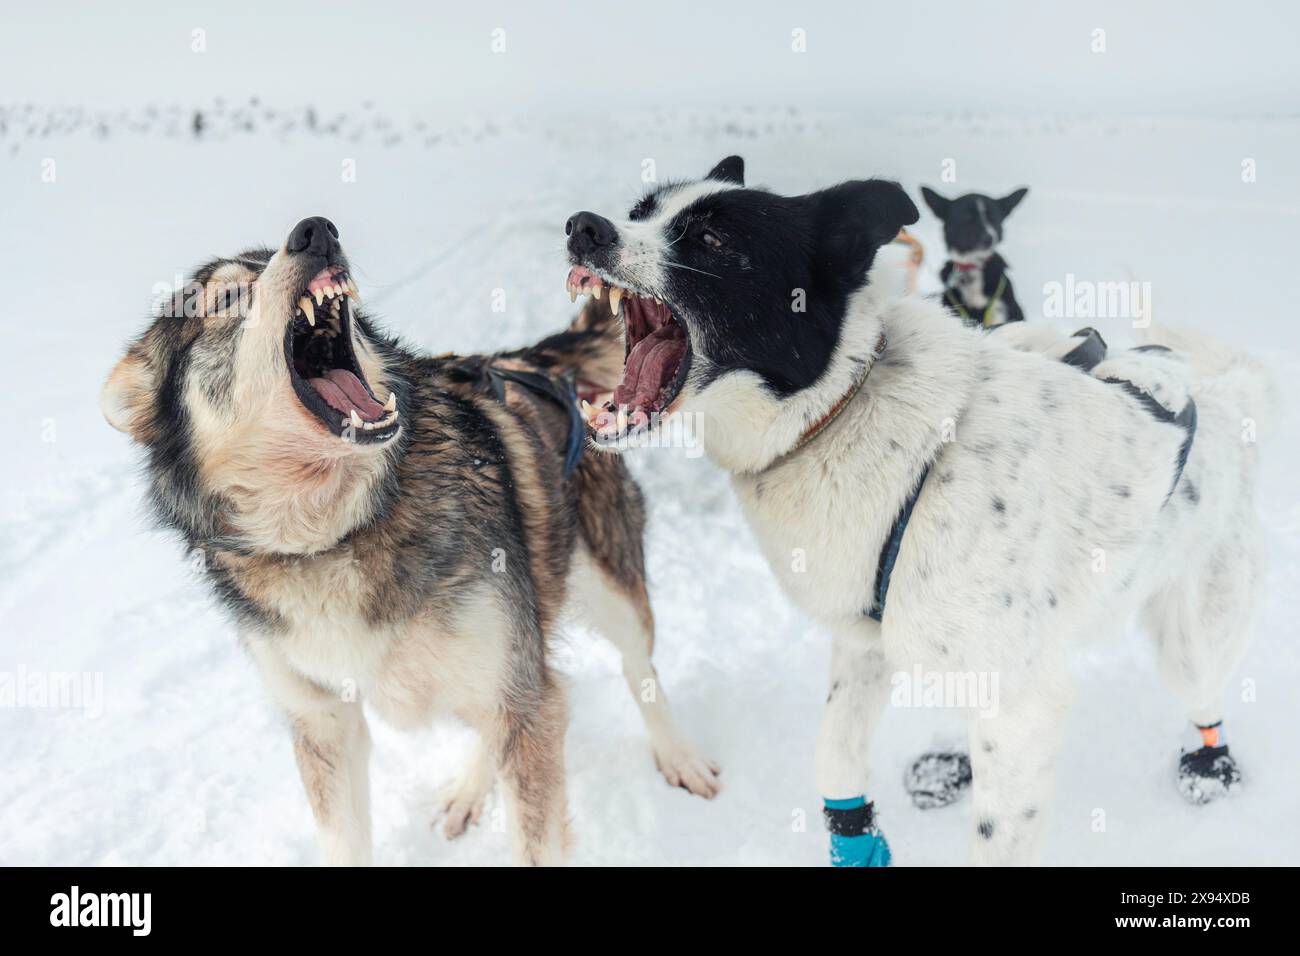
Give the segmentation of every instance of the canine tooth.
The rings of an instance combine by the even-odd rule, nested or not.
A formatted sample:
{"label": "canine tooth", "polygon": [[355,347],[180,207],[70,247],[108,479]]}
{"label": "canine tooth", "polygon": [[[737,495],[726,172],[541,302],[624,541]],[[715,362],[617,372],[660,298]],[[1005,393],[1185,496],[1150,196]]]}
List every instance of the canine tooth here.
{"label": "canine tooth", "polygon": [[591,405],[589,401],[585,399],[581,399],[581,408],[585,419],[589,421],[597,414],[597,410]]}
{"label": "canine tooth", "polygon": [[592,294],[596,299],[601,299],[602,287],[598,285],[593,287]]}
{"label": "canine tooth", "polygon": [[578,290],[576,286],[571,283],[566,283],[566,290],[570,296],[571,302],[575,302],[578,294]]}
{"label": "canine tooth", "polygon": [[616,317],[619,313],[620,307],[620,301],[625,293],[625,290],[614,286],[610,291],[610,304],[612,312]]}
{"label": "canine tooth", "polygon": [[388,398],[384,405],[384,409],[389,412],[392,412],[396,410],[397,397],[395,391],[390,391]]}
{"label": "canine tooth", "polygon": [[347,281],[347,287],[350,293],[354,296],[359,295],[359,291],[355,282],[350,276]]}
{"label": "canine tooth", "polygon": [[364,423],[355,408],[350,411],[350,416],[351,424],[355,427],[363,427]]}
{"label": "canine tooth", "polygon": [[322,304],[324,297],[324,292],[319,288],[314,291],[315,300],[317,305]]}
{"label": "canine tooth", "polygon": [[299,300],[299,306],[306,317],[309,324],[314,327],[315,323],[315,317],[314,308],[309,297],[305,296]]}

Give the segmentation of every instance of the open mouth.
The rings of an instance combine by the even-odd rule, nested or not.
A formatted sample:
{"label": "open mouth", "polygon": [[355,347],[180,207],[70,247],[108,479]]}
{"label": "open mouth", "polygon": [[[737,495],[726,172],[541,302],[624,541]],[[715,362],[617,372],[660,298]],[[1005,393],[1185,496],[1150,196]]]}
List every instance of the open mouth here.
{"label": "open mouth", "polygon": [[655,428],[669,414],[685,383],[691,360],[689,340],[683,327],[676,321],[670,306],[652,296],[608,282],[585,267],[576,266],[569,271],[566,288],[573,300],[580,294],[589,294],[598,299],[607,294],[613,315],[623,317],[626,350],[623,377],[608,400],[599,408],[583,400],[583,410],[599,441],[616,441],[636,432]]}
{"label": "open mouth", "polygon": [[295,318],[286,331],[285,352],[291,380],[299,401],[333,433],[349,441],[368,443],[386,441],[399,431],[396,393],[391,391],[383,402],[376,396],[361,369],[352,345],[352,304],[357,292],[355,283],[339,268],[331,266],[322,270],[307,284],[299,298]]}

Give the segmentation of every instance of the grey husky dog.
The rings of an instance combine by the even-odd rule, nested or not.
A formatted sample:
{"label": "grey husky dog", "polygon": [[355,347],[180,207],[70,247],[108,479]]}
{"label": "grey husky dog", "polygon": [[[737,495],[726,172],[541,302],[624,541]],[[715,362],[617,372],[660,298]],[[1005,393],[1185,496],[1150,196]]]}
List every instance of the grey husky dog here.
{"label": "grey husky dog", "polygon": [[718,792],[718,767],[700,757],[675,728],[650,658],[655,628],[644,577],[642,496],[624,467],[612,457],[580,454],[585,437],[580,416],[574,438],[575,390],[594,395],[618,376],[623,347],[609,306],[592,302],[567,330],[522,350],[491,356],[421,357],[380,331],[364,313],[333,223],[317,216],[298,223],[280,249],[258,248],[205,264],[127,351],[104,385],[102,404],[107,420],[146,448],[150,503],[160,520],[203,554],[206,579],[237,622],[241,639],[289,720],[296,758],[327,863],[360,864],[371,859],[367,764],[370,744],[362,701],[395,726],[416,727],[438,714],[454,714],[479,731],[477,753],[442,805],[445,833],[455,837],[477,818],[497,776],[503,786],[515,860],[529,865],[560,861],[567,843],[563,750],[567,713],[562,685],[548,659],[548,643],[567,604],[621,649],[625,676],[648,726],[655,761],[669,782],[708,797]]}

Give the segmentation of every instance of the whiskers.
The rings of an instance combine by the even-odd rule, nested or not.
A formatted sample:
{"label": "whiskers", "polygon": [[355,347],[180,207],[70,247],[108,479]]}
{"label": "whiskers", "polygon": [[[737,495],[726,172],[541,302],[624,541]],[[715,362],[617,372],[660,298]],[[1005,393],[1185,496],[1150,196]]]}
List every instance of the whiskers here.
{"label": "whiskers", "polygon": [[664,261],[659,264],[669,268],[676,268],[697,273],[722,280],[722,277],[716,274],[682,264]]}
{"label": "whiskers", "polygon": [[656,270],[671,269],[678,269],[695,273],[718,279],[723,279],[720,275],[683,264],[669,261],[660,257],[647,257],[631,257],[625,258],[622,264],[628,275],[650,273]]}

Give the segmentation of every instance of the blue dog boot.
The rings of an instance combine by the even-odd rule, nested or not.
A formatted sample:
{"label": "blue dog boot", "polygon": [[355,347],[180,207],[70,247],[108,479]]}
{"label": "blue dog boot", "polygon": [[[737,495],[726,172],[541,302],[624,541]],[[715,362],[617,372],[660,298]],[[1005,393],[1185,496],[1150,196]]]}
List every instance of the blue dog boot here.
{"label": "blue dog boot", "polygon": [[830,858],[832,867],[884,867],[890,865],[891,855],[888,843],[874,821],[873,804],[867,803],[864,796],[824,801],[824,816],[830,835]]}

